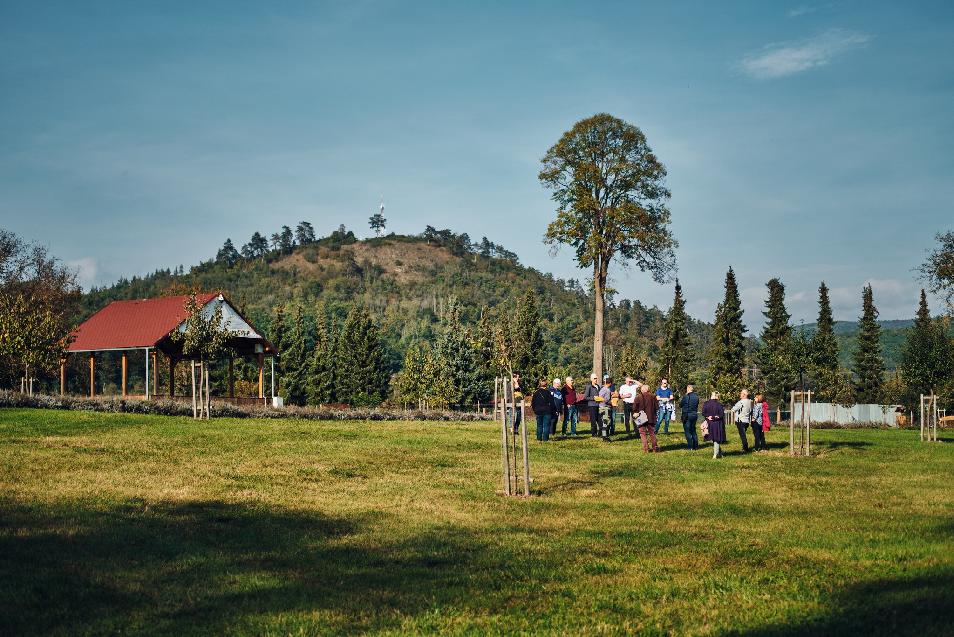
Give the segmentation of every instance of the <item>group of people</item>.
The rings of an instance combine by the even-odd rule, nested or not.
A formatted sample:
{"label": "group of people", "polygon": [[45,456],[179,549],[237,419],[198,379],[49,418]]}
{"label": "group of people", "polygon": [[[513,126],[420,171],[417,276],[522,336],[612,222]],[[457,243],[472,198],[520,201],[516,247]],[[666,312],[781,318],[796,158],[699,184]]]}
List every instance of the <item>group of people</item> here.
{"label": "group of people", "polygon": [[[589,416],[591,436],[608,438],[614,435],[619,408],[622,407],[622,420],[626,434],[638,431],[644,452],[659,452],[657,434],[661,431],[668,436],[670,422],[675,418],[675,395],[666,378],[662,379],[658,388],[652,393],[650,386],[627,376],[624,384],[617,387],[610,376],[604,376],[601,384],[597,375],[593,374],[584,392],[578,394],[572,377],[552,380],[540,379],[531,399],[531,408],[536,418],[536,437],[538,441],[546,441],[557,432],[557,424],[562,420],[562,435],[576,436],[581,406],[586,409]],[[689,384],[679,402],[679,412],[688,449],[695,450],[699,448],[698,426],[700,413],[703,440],[713,442],[713,458],[722,458],[722,445],[726,443],[726,412],[718,392],[713,392],[708,400],[701,403],[693,385]],[[769,405],[761,392],[752,399],[748,390],[742,390],[738,400],[731,409],[742,445],[743,453],[749,453],[748,430],[752,431],[755,451],[767,449],[765,434],[771,427]],[[514,434],[518,432],[522,409],[511,411]],[[520,376],[514,373],[513,380],[514,395],[520,399]]]}

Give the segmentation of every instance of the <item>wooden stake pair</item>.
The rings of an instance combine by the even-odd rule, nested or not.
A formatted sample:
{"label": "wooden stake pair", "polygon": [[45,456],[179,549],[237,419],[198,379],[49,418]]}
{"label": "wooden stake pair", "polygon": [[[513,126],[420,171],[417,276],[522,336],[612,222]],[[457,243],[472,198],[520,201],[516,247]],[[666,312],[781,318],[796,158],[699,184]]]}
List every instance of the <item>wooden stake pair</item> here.
{"label": "wooden stake pair", "polygon": [[[511,378],[495,378],[494,403],[495,416],[501,427],[501,452],[503,495],[508,496],[517,495],[519,485],[518,472],[517,438],[521,440],[523,468],[523,493],[525,497],[530,495],[530,476],[526,417],[523,400],[515,397]],[[518,432],[513,432],[512,422],[520,413],[520,427]]]}

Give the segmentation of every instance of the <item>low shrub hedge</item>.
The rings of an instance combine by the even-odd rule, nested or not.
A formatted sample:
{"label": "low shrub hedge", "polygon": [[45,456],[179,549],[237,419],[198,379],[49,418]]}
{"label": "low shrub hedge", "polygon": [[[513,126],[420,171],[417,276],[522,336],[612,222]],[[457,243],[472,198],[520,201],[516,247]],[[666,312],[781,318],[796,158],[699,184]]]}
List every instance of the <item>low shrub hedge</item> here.
{"label": "low shrub hedge", "polygon": [[[461,421],[493,421],[492,415],[438,410],[414,410],[410,411],[367,408],[357,409],[321,409],[313,407],[298,407],[290,406],[280,409],[264,406],[236,406],[213,398],[211,408],[212,417],[252,418],[269,419],[292,418],[312,420],[372,420]],[[36,394],[32,396],[7,390],[0,390],[0,408],[31,408],[114,413],[129,413],[174,416],[192,416],[192,402],[164,399],[146,400],[112,397],[87,398]]]}

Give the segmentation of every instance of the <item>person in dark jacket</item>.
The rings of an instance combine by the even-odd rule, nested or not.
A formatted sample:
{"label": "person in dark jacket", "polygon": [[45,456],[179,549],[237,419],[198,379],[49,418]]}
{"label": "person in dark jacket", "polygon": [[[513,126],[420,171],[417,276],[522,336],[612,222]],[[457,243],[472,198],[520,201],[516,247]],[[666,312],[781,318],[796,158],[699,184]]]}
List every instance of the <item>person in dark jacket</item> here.
{"label": "person in dark jacket", "polygon": [[696,425],[698,416],[699,398],[694,390],[694,386],[690,384],[687,386],[685,394],[680,401],[680,414],[683,425],[688,448],[692,450],[698,449],[698,439],[696,429]]}
{"label": "person in dark jacket", "polygon": [[[562,382],[559,378],[555,378],[552,383],[550,390],[554,403],[554,411],[551,418],[550,425],[550,435],[556,436],[556,427],[560,417],[564,413],[563,402]],[[564,421],[563,428],[565,435],[566,424]]]}
{"label": "person in dark jacket", "polygon": [[713,392],[710,399],[703,404],[702,413],[706,426],[706,437],[713,442],[713,459],[721,458],[722,454],[721,445],[726,444],[726,435],[724,417],[724,407],[720,400],[720,394],[717,392]]}
{"label": "person in dark jacket", "polygon": [[536,416],[537,428],[536,435],[538,441],[548,441],[550,433],[550,420],[555,410],[554,400],[547,383],[546,379],[540,379],[537,390],[533,394],[531,402],[531,408]]}
{"label": "person in dark jacket", "polygon": [[590,384],[586,389],[583,398],[586,402],[589,413],[591,426],[591,436],[595,438],[598,434],[598,424],[600,419],[599,410],[600,401],[598,400],[600,389],[598,374],[593,373],[590,378]]}

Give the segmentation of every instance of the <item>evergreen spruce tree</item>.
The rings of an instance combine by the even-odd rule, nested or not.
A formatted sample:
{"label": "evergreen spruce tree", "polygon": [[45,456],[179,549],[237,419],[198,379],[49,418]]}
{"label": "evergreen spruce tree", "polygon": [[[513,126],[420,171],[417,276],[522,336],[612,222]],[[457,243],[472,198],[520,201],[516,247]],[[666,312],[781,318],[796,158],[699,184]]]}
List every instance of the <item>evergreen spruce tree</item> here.
{"label": "evergreen spruce tree", "polygon": [[396,392],[399,400],[414,407],[420,408],[426,392],[425,374],[427,365],[427,353],[420,343],[416,342],[409,345],[406,350],[402,368],[396,379]]}
{"label": "evergreen spruce tree", "polygon": [[445,313],[433,351],[433,355],[437,362],[441,374],[439,386],[446,389],[446,395],[441,397],[446,404],[462,407],[472,406],[476,401],[487,399],[487,386],[483,381],[478,353],[474,347],[469,333],[460,323],[459,307],[456,301],[452,301]]}
{"label": "evergreen spruce tree", "polygon": [[513,363],[514,371],[520,373],[524,379],[522,384],[526,387],[535,387],[538,380],[544,377],[546,370],[546,365],[544,359],[544,341],[541,322],[535,294],[532,289],[528,289],[518,306],[515,321],[512,332],[513,336]]}
{"label": "evergreen spruce tree", "polygon": [[834,324],[827,286],[823,281],[818,288],[819,296],[819,307],[816,328],[811,341],[811,350],[812,364],[817,372],[837,370],[839,366],[838,357],[839,349],[833,328]]}
{"label": "evergreen spruce tree", "polygon": [[872,286],[868,285],[863,288],[863,312],[860,318],[855,350],[853,354],[853,372],[855,379],[855,392],[856,400],[860,403],[880,403],[883,397],[884,373],[884,364],[880,342],[880,327],[877,321],[878,312],[873,302]]}
{"label": "evergreen spruce tree", "polygon": [[793,355],[793,337],[789,314],[785,305],[785,287],[778,278],[773,278],[767,282],[768,296],[763,314],[766,320],[761,336],[761,342],[758,352],[759,361],[765,384],[766,393],[772,402],[776,403],[783,399],[788,390],[794,387],[798,373],[798,362]]}
{"label": "evergreen spruce tree", "polygon": [[689,375],[693,362],[693,356],[688,328],[689,318],[685,310],[686,304],[682,294],[682,288],[677,278],[675,285],[673,304],[667,316],[665,338],[662,351],[662,363],[659,374],[668,378],[671,387],[678,392],[682,392],[689,381]]}
{"label": "evergreen spruce tree", "polygon": [[919,306],[913,326],[909,329],[906,340],[902,347],[899,369],[904,389],[903,400],[910,409],[916,409],[921,394],[929,394],[933,391],[940,391],[951,376],[952,368],[950,353],[952,344],[942,323],[932,318],[927,302],[925,290],[921,289]]}
{"label": "evergreen spruce tree", "polygon": [[350,312],[341,330],[338,348],[338,381],[336,391],[338,399],[355,406],[374,406],[380,404],[389,392],[390,375],[385,363],[383,348],[378,329],[366,308],[356,306]]}
{"label": "evergreen spruce tree", "polygon": [[281,394],[287,404],[302,406],[306,403],[310,368],[309,353],[307,347],[306,330],[301,306],[297,305],[295,312],[294,324],[288,339],[288,344],[282,356],[284,360],[281,388]]}
{"label": "evergreen spruce tree", "polygon": [[724,301],[717,306],[710,350],[711,370],[711,381],[716,389],[721,392],[723,401],[731,400],[744,385],[741,375],[745,362],[745,336],[746,328],[742,320],[743,312],[737,284],[733,269],[730,267],[726,275]]}
{"label": "evergreen spruce tree", "polygon": [[332,332],[323,303],[319,302],[316,307],[315,320],[314,347],[309,358],[309,370],[307,386],[308,404],[313,405],[319,405],[335,402],[335,345],[332,339]]}

